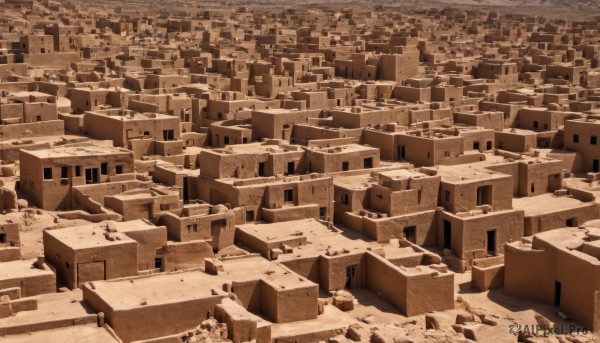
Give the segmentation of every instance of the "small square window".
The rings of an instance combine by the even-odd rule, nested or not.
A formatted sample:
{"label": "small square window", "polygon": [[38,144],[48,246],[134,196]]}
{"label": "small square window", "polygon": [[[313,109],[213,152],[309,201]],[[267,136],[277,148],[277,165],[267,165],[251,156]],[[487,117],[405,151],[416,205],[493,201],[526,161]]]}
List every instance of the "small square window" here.
{"label": "small square window", "polygon": [[118,174],[122,174],[123,172],[123,166],[119,165],[115,166],[115,173]]}
{"label": "small square window", "polygon": [[342,171],[348,171],[349,169],[349,163],[348,161],[344,161],[343,163],[342,161]]}
{"label": "small square window", "polygon": [[574,143],[578,143],[579,141],[579,136],[578,134],[574,134],[573,137],[573,141]]}
{"label": "small square window", "polygon": [[44,171],[44,179],[47,180],[51,180],[53,179],[52,172],[52,168],[44,168],[43,173]]}
{"label": "small square window", "polygon": [[342,197],[342,201],[341,199],[342,204],[347,205],[349,202],[349,196],[347,194],[343,194]]}
{"label": "small square window", "polygon": [[595,145],[597,145],[597,136],[591,136],[590,140],[590,144]]}

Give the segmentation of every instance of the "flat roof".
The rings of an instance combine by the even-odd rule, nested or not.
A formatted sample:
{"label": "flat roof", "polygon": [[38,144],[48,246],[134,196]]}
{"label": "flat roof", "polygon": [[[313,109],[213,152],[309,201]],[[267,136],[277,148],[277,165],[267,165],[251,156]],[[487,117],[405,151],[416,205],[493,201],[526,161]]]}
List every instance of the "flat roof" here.
{"label": "flat roof", "polygon": [[591,202],[583,202],[570,196],[557,196],[551,193],[546,193],[537,196],[516,198],[513,199],[513,208],[524,210],[526,216],[533,216],[543,214],[552,213],[584,206],[589,206],[595,203]]}
{"label": "flat roof", "polygon": [[112,232],[108,233],[115,239],[110,240],[105,236],[107,225],[105,224],[92,224],[88,225],[48,230],[44,231],[59,241],[75,250],[85,249],[117,245],[133,244],[137,244],[136,241],[130,238],[123,233],[117,232]]}
{"label": "flat roof", "polygon": [[102,146],[92,144],[88,145],[85,145],[69,147],[56,147],[48,149],[38,150],[23,150],[27,153],[41,159],[48,158],[81,157],[91,157],[106,156],[118,154],[123,155],[134,155],[131,151],[119,148],[107,146]]}
{"label": "flat roof", "polygon": [[15,261],[3,262],[0,265],[0,280],[3,280],[19,278],[25,278],[43,275],[53,275],[52,271],[35,268],[34,263],[38,260],[33,259],[31,260],[19,260]]}
{"label": "flat roof", "polygon": [[229,145],[225,148],[211,149],[205,149],[203,150],[221,154],[261,154],[266,153],[270,154],[281,153],[287,153],[300,152],[304,151],[300,145],[286,144],[271,144],[259,142],[253,142],[255,143]]}
{"label": "flat roof", "polygon": [[[288,289],[296,287],[303,287],[316,284],[296,274],[279,264],[271,262],[259,256],[250,256],[222,261],[224,270],[217,275],[211,275],[199,270],[175,273],[160,274],[147,277],[105,281],[94,281],[93,291],[109,305],[116,310],[170,303],[177,303],[189,300],[213,297],[212,289],[222,289],[222,285],[234,281],[241,282],[257,280],[262,280],[278,287],[283,286]],[[117,293],[120,297],[114,297]]]}
{"label": "flat roof", "polygon": [[371,151],[375,150],[379,151],[379,149],[374,147],[358,144],[348,144],[332,147],[315,148],[311,150],[311,152],[323,154],[337,154],[354,152],[365,151]]}
{"label": "flat roof", "polygon": [[7,343],[20,343],[43,342],[75,342],[84,341],[87,343],[118,343],[119,341],[112,336],[105,327],[100,327],[95,323],[90,324],[69,326],[61,328],[26,333],[14,335],[9,335],[0,337],[0,342]]}
{"label": "flat roof", "polygon": [[442,176],[442,182],[461,183],[467,183],[477,181],[508,178],[512,176],[497,172],[474,165],[463,165],[441,166],[435,167],[438,171],[438,175]]}

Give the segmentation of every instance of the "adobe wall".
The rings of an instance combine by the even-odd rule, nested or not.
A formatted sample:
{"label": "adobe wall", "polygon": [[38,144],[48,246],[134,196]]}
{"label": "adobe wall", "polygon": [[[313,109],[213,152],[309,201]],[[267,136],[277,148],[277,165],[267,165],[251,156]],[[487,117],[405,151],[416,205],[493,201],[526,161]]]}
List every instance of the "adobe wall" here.
{"label": "adobe wall", "polygon": [[272,281],[268,281],[264,279],[260,280],[261,295],[261,312],[268,316],[271,320],[277,323],[288,323],[306,320],[316,319],[318,315],[318,296],[319,294],[318,285],[306,280],[305,279],[306,286],[297,285],[291,288],[285,288],[279,287]]}
{"label": "adobe wall", "polygon": [[297,274],[315,283],[320,284],[319,275],[319,271],[320,267],[319,262],[320,259],[319,256],[311,256],[305,257],[296,258],[289,260],[279,262]]}
{"label": "adobe wall", "polygon": [[438,234],[436,228],[436,210],[427,211],[393,217],[381,218],[370,218],[366,216],[362,217],[362,233],[379,242],[387,242],[391,239],[404,237],[404,228],[412,226],[415,226],[415,244],[422,246],[435,246],[438,241]]}
{"label": "adobe wall", "polygon": [[[520,239],[524,233],[524,212],[520,210],[509,210],[511,211],[492,212],[482,215],[471,217],[472,216],[459,217],[447,212],[441,212],[438,229],[438,237],[443,237],[443,220],[447,220],[451,222],[452,226],[452,243],[451,247],[453,251],[461,260],[466,260],[469,265],[472,260],[486,257],[487,253],[487,231],[492,229],[496,231],[495,242],[496,253],[501,255],[504,251],[504,243],[511,242]],[[441,247],[443,242],[439,242]]]}
{"label": "adobe wall", "polygon": [[205,263],[205,258],[213,258],[214,256],[213,249],[208,242],[201,240],[196,241],[182,242],[167,242],[167,244],[160,249],[156,250],[156,255],[162,257],[162,266],[161,271],[172,271],[183,270],[202,267]]}
{"label": "adobe wall", "polygon": [[172,335],[194,329],[198,326],[198,322],[208,318],[210,313],[214,313],[214,308],[226,296],[222,295],[208,295],[202,298],[155,305],[151,304],[134,307],[127,309],[113,309],[94,293],[90,286],[86,285],[83,289],[84,301],[90,304],[96,311],[105,313],[106,321],[123,342],[129,342]]}
{"label": "adobe wall", "polygon": [[351,286],[356,287],[366,287],[365,283],[367,275],[365,274],[366,270],[363,262],[364,252],[359,252],[357,253],[349,253],[333,256],[321,255],[319,258],[319,284],[321,289],[325,291],[341,290],[345,288],[346,282],[346,268],[350,266],[356,266],[356,271],[358,284]]}
{"label": "adobe wall", "polygon": [[565,227],[568,219],[574,219],[572,224],[579,225],[576,223],[583,223],[590,220],[596,219],[600,217],[600,205],[596,203],[586,203],[576,207],[559,210],[552,212],[533,215],[525,217],[524,234],[528,236],[541,232]]}
{"label": "adobe wall", "polygon": [[27,275],[27,273],[23,273],[23,275],[0,280],[0,289],[15,288],[19,288],[21,292],[21,297],[31,297],[46,294],[55,293],[57,289],[56,275],[49,271],[42,273],[41,271],[38,273],[34,273],[31,275]]}
{"label": "adobe wall", "polygon": [[33,67],[43,67],[62,68],[66,68],[70,67],[71,63],[80,61],[80,56],[79,52],[51,52],[53,53],[31,54],[23,54],[23,62]]}
{"label": "adobe wall", "polygon": [[83,131],[92,137],[99,139],[112,140],[115,146],[125,146],[126,140],[124,126],[124,122],[105,115],[86,112],[84,115]]}
{"label": "adobe wall", "polygon": [[374,147],[378,148],[380,151],[380,158],[383,160],[390,160],[392,161],[399,160],[399,156],[397,151],[397,147],[395,143],[395,139],[394,135],[387,132],[383,132],[375,130],[364,130],[362,135],[361,142],[363,144],[367,144]]}
{"label": "adobe wall", "polygon": [[155,269],[155,259],[157,255],[157,249],[167,245],[167,233],[165,227],[158,227],[154,228],[150,228],[146,230],[125,231],[124,234],[137,242],[137,268],[139,271],[146,270]]}
{"label": "adobe wall", "polygon": [[48,120],[50,121],[22,123],[7,125],[0,125],[0,141],[16,139],[23,139],[27,137],[57,136],[64,136],[64,122],[61,120]]}

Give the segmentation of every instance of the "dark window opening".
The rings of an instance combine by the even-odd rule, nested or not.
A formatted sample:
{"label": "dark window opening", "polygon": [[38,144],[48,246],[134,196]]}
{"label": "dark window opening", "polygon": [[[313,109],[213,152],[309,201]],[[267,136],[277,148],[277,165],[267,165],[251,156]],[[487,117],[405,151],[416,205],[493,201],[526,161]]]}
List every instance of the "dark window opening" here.
{"label": "dark window opening", "polygon": [[594,173],[598,173],[600,170],[600,165],[599,160],[595,159],[593,161],[592,170]]}
{"label": "dark window opening", "polygon": [[105,162],[101,164],[101,174],[103,175],[107,175],[108,173],[108,164]]}
{"label": "dark window opening", "polygon": [[540,127],[539,126],[539,125],[538,121],[534,121],[533,123],[533,127],[536,128]]}
{"label": "dark window opening", "polygon": [[291,161],[292,162],[288,162],[287,167],[287,174],[294,174],[295,172],[295,162]]}
{"label": "dark window opening", "polygon": [[408,241],[412,243],[416,243],[416,226],[410,226],[405,228],[404,229],[404,238]]}
{"label": "dark window opening", "polygon": [[595,145],[597,144],[597,136],[591,136],[590,140],[590,144]]}
{"label": "dark window opening", "polygon": [[76,166],[75,169],[75,173],[77,177],[80,177],[81,175],[81,166]]}
{"label": "dark window opening", "polygon": [[473,142],[473,150],[479,150],[480,145],[479,142]]}
{"label": "dark window opening", "polygon": [[573,141],[574,143],[578,143],[579,141],[579,136],[578,134],[574,134],[573,137]]}
{"label": "dark window opening", "polygon": [[150,132],[148,131],[144,131],[144,136],[150,136]]}
{"label": "dark window opening", "polygon": [[223,140],[225,145],[229,144],[229,138],[228,136],[224,136],[224,140]]}
{"label": "dark window opening", "polygon": [[68,178],[68,173],[69,167],[67,166],[62,166],[61,169],[61,178],[64,179]]}
{"label": "dark window opening", "polygon": [[42,121],[42,117],[40,116],[36,116],[36,121],[38,122]]}
{"label": "dark window opening", "polygon": [[170,141],[174,140],[174,130],[163,130],[163,140],[166,141]]}
{"label": "dark window opening", "polygon": [[265,164],[264,162],[260,162],[258,165],[258,176],[264,176],[265,174]]}
{"label": "dark window opening", "polygon": [[0,233],[0,243],[6,243],[6,234],[4,233]]}
{"label": "dark window opening", "polygon": [[45,180],[49,180],[53,179],[52,170],[52,168],[44,168],[43,174],[44,172],[44,178]]}
{"label": "dark window opening", "polygon": [[291,189],[287,189],[289,190],[284,190],[284,201],[287,202],[292,202],[294,201],[294,197],[293,190]]}
{"label": "dark window opening", "polygon": [[85,172],[85,176],[86,184],[93,184],[98,183],[98,169],[96,168],[92,168],[94,169],[86,169]]}
{"label": "dark window opening", "polygon": [[119,165],[115,166],[115,173],[118,174],[122,174],[123,172],[123,166]]}
{"label": "dark window opening", "polygon": [[254,211],[246,211],[246,222],[250,222],[254,221]]}
{"label": "dark window opening", "polygon": [[491,186],[483,186],[477,188],[477,206],[481,206],[487,204],[491,204]]}
{"label": "dark window opening", "polygon": [[349,163],[348,161],[344,161],[343,163],[342,161],[342,171],[348,171],[349,169]]}
{"label": "dark window opening", "polygon": [[576,225],[576,218],[570,218],[566,220],[566,226],[569,227],[575,227]]}
{"label": "dark window opening", "polygon": [[349,196],[347,194],[343,194],[342,197],[342,201],[341,199],[342,204],[347,205],[349,202]]}
{"label": "dark window opening", "polygon": [[487,141],[486,146],[486,150],[491,150],[492,148],[492,141]]}
{"label": "dark window opening", "polygon": [[368,169],[373,168],[373,159],[371,158],[365,158],[364,161],[364,169]]}
{"label": "dark window opening", "polygon": [[535,192],[535,184],[533,183],[531,183],[530,188],[530,192],[533,193]]}
{"label": "dark window opening", "polygon": [[157,269],[162,269],[162,258],[160,257],[156,257],[154,263],[154,268]]}

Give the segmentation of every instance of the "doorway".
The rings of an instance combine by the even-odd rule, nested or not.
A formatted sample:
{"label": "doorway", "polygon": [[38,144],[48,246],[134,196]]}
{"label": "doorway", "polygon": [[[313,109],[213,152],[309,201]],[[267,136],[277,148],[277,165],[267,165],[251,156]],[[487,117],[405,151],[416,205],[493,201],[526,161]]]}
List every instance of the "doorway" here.
{"label": "doorway", "polygon": [[416,244],[416,226],[410,226],[404,228],[404,236],[406,240],[414,244]]}
{"label": "doorway", "polygon": [[345,288],[352,288],[354,284],[355,285],[357,284],[356,279],[356,272],[357,266],[355,265],[351,265],[353,266],[348,266],[346,269],[346,281]]}
{"label": "doorway", "polygon": [[600,170],[599,160],[595,159],[593,161],[592,171],[595,173],[598,173]]}
{"label": "doorway", "polygon": [[189,177],[185,176],[183,178],[183,200],[185,201],[189,201],[189,197],[188,182],[188,178]]}
{"label": "doorway", "polygon": [[560,282],[556,281],[555,282],[555,298],[554,303],[555,301],[555,306],[560,306],[561,300],[561,296],[562,286]]}
{"label": "doorway", "polygon": [[452,226],[450,221],[446,220],[444,220],[444,238],[443,247],[446,249],[451,249],[451,244],[452,232],[451,228]]}
{"label": "doorway", "polygon": [[404,160],[406,157],[406,148],[403,144],[402,146],[399,146],[398,156],[399,160]]}
{"label": "doorway", "polygon": [[487,231],[487,241],[486,239],[487,245],[487,255],[490,256],[495,256],[496,254],[496,229],[492,229]]}

